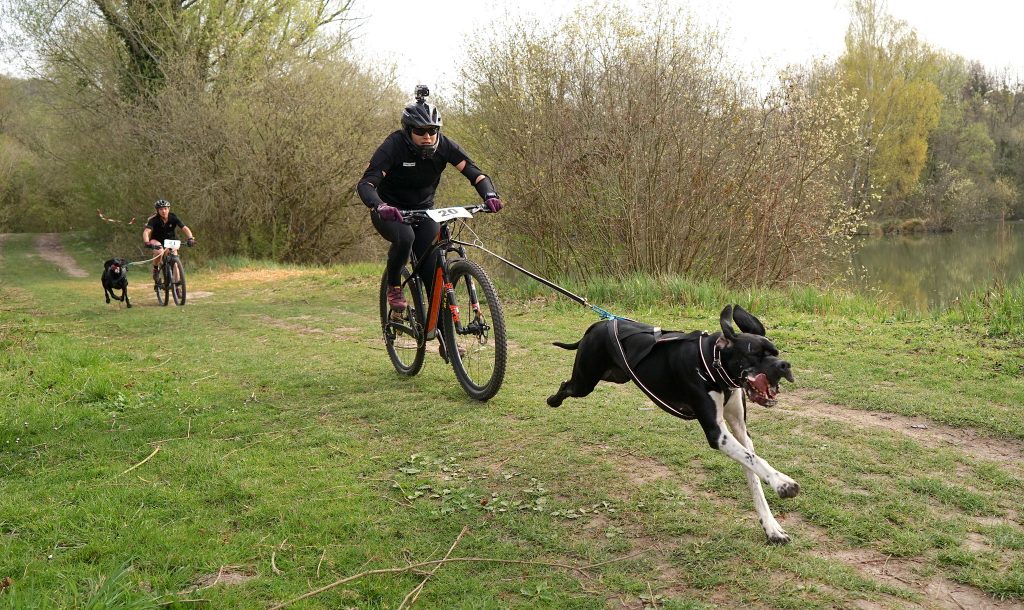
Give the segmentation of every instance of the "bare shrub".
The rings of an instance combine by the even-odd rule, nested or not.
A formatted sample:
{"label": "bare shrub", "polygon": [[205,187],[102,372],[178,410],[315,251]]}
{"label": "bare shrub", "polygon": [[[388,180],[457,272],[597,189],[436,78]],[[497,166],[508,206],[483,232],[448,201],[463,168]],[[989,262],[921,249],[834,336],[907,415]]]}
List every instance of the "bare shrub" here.
{"label": "bare shrub", "polygon": [[163,93],[153,115],[140,124],[150,132],[142,135],[151,142],[151,158],[161,163],[150,170],[157,182],[188,206],[192,217],[225,253],[239,253],[288,261],[323,262],[338,260],[365,232],[365,208],[356,199],[353,187],[373,147],[390,124],[396,103],[380,103],[395,97],[350,63],[338,62],[317,66],[307,65],[276,77],[236,82],[219,96],[201,96],[170,88]]}
{"label": "bare shrub", "polygon": [[638,272],[721,279],[731,284],[769,284],[812,277],[825,267],[827,256],[844,252],[855,212],[842,206],[836,188],[839,163],[852,137],[836,91],[820,84],[812,88],[804,76],[792,74],[761,101],[734,76],[714,32],[700,29],[680,14],[638,15],[614,6],[589,15],[584,10],[547,30],[535,23],[505,24],[490,44],[469,49],[461,108],[468,118],[458,134],[489,168],[512,205],[502,219],[507,248],[515,250],[518,258],[549,273],[580,278]]}
{"label": "bare shrub", "polygon": [[68,171],[80,174],[81,196],[113,218],[138,218],[132,229],[120,224],[103,228],[123,248],[139,243],[142,228],[137,225],[152,213],[151,204],[158,197],[167,198],[200,239],[203,255],[239,254],[282,261],[322,263],[353,258],[366,232],[365,208],[356,198],[353,187],[371,151],[391,126],[400,99],[392,90],[387,79],[375,78],[349,61],[339,60],[292,64],[288,70],[240,74],[229,80],[223,74],[216,89],[193,77],[187,64],[167,73],[166,85],[146,103],[106,107],[102,121],[95,115],[82,117],[75,129]]}

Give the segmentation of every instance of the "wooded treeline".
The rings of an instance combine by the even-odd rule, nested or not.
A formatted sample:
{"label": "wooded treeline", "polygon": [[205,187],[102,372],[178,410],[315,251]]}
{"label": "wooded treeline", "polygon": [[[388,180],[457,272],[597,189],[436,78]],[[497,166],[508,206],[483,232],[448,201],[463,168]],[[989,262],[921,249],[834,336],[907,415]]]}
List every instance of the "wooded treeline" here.
{"label": "wooded treeline", "polygon": [[[930,228],[945,229],[976,220],[1024,215],[1024,83],[929,46],[910,26],[887,15],[881,0],[853,0],[845,52],[836,62],[791,67],[765,95],[731,61],[718,33],[679,13],[659,9],[642,15],[610,3],[594,3],[556,24],[497,23],[489,42],[468,48],[459,85],[436,100],[445,114],[445,127],[493,177],[510,208],[482,225],[496,245],[544,273],[577,277],[638,272],[721,279],[732,284],[767,284],[813,279],[848,250],[850,233],[867,220],[919,219]],[[362,64],[351,49],[352,0],[3,0],[4,45],[32,53],[40,77],[26,80],[0,77],[0,231],[89,229],[119,248],[136,248],[138,227],[100,221],[95,210],[119,220],[147,217],[154,198],[168,198],[200,236],[207,255],[238,254],[284,261],[329,262],[366,256],[366,244],[380,245],[352,188],[376,145],[395,127],[409,92],[398,90],[393,75]],[[444,192],[472,195],[454,171]]]}

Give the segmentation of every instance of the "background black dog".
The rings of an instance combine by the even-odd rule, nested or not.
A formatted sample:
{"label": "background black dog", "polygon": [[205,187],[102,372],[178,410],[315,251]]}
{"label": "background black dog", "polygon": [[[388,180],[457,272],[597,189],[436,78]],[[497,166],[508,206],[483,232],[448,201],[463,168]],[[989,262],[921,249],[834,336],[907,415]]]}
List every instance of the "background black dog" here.
{"label": "background black dog", "polygon": [[[761,484],[761,480],[771,486],[781,498],[797,496],[800,487],[793,479],[778,471],[757,455],[746,429],[746,398],[768,407],[775,405],[780,379],[794,380],[789,363],[779,358],[777,349],[765,336],[765,328],[758,319],[738,306],[728,305],[720,314],[721,334],[664,332],[654,327],[627,320],[604,320],[591,326],[580,341],[572,344],[554,343],[561,348],[577,350],[571,378],[561,384],[557,392],[546,400],[551,407],[559,407],[566,397],[585,397],[602,381],[624,383],[631,380],[663,410],[683,419],[697,419],[711,447],[723,452],[743,466],[758,517],[770,543],[784,544],[791,540],[770,511]],[[731,327],[733,319],[742,332],[738,333]]]}
{"label": "background black dog", "polygon": [[[101,277],[101,282],[104,289],[105,302],[109,304],[111,298],[116,300],[125,302],[128,308],[132,307],[128,296],[127,261],[122,258],[116,258],[105,261],[104,266],[104,270]],[[120,297],[114,294],[114,289],[119,289],[122,291]]]}

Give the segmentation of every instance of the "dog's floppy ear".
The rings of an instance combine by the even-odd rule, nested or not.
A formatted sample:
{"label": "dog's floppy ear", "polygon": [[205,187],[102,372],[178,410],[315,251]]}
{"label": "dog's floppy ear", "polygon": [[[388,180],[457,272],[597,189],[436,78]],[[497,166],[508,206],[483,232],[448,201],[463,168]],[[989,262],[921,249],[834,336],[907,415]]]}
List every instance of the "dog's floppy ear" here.
{"label": "dog's floppy ear", "polygon": [[763,336],[766,336],[766,330],[762,323],[753,315],[748,312],[738,305],[736,305],[732,313],[734,321],[736,322],[742,332]]}
{"label": "dog's floppy ear", "polygon": [[720,315],[720,324],[724,335],[717,341],[719,348],[725,348],[731,345],[736,336],[736,333],[731,324],[733,313],[733,305],[727,305],[722,311]]}

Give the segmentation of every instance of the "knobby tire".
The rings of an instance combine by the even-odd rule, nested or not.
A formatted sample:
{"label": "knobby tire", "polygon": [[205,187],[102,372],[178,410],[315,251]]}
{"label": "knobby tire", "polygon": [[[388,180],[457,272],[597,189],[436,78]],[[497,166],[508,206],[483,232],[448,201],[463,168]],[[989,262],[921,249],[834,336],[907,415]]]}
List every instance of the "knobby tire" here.
{"label": "knobby tire", "polygon": [[170,298],[169,294],[170,286],[170,276],[169,269],[166,263],[162,262],[158,274],[162,281],[161,285],[156,287],[155,289],[158,302],[161,306],[168,306]]}
{"label": "knobby tire", "polygon": [[393,320],[387,300],[387,292],[388,286],[386,269],[382,276],[379,295],[380,319],[387,353],[396,371],[402,376],[413,376],[419,373],[424,363],[426,347],[424,333],[424,299],[418,278],[410,279],[410,272],[408,268],[402,268],[403,292],[408,305],[398,320]]}
{"label": "knobby tire", "polygon": [[[459,311],[459,322],[457,326],[450,308],[443,310],[443,330],[447,353],[459,383],[471,398],[484,402],[495,396],[502,385],[507,361],[506,333],[502,307],[493,284],[483,269],[473,261],[461,259],[452,262],[449,268],[450,277]],[[480,316],[478,319],[474,305],[479,305]]]}
{"label": "knobby tire", "polygon": [[171,291],[175,304],[182,307],[186,301],[186,282],[183,267],[179,259],[175,258],[168,266],[169,268],[168,275],[172,280]]}

